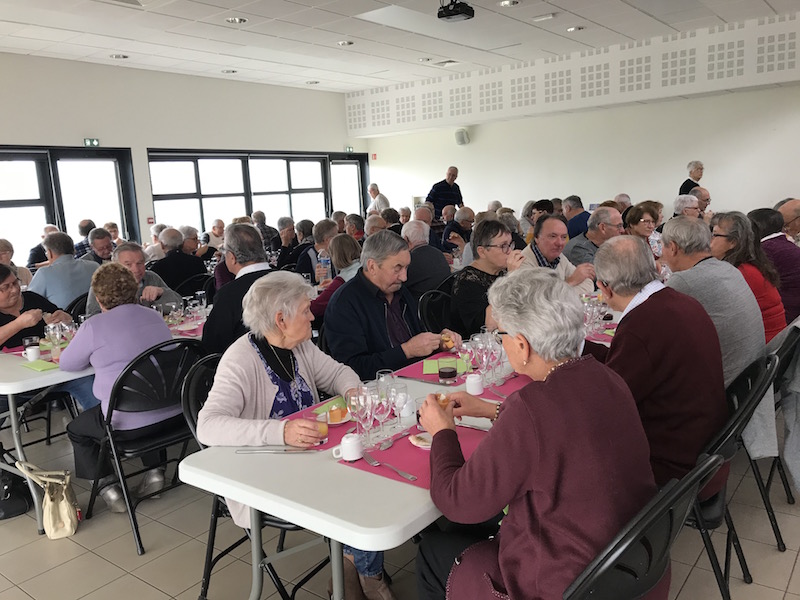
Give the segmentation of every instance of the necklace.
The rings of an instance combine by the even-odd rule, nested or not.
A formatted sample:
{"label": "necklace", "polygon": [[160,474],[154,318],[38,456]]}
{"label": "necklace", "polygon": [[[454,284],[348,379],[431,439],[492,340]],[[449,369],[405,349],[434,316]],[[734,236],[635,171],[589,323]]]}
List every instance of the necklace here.
{"label": "necklace", "polygon": [[549,376],[549,375],[559,368],[563,366],[571,363],[581,359],[578,357],[574,357],[572,358],[566,359],[562,361],[557,363],[550,368],[545,376],[545,381]]}
{"label": "necklace", "polygon": [[295,377],[294,360],[293,355],[290,351],[290,365],[291,369],[287,369],[285,365],[277,354],[277,353],[271,343],[267,342],[275,357],[278,361],[282,368],[284,368],[293,385],[295,381]]}

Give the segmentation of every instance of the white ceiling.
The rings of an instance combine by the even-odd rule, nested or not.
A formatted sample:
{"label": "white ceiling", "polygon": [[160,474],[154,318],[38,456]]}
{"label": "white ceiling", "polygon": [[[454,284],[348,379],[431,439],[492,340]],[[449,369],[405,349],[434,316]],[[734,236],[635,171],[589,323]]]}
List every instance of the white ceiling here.
{"label": "white ceiling", "polygon": [[[523,0],[514,8],[501,8],[497,0],[469,0],[477,15],[470,21],[449,23],[436,20],[437,0],[235,0],[0,0],[0,51],[243,81],[345,92],[408,82],[442,75],[533,60],[748,19],[792,13],[800,10],[800,0]],[[246,17],[244,25],[228,24],[226,17]],[[535,22],[531,19],[551,12],[557,15],[551,20]],[[435,65],[445,59],[458,62],[446,68]],[[583,32],[567,33],[569,26],[584,26]],[[126,60],[110,59],[110,54],[127,54]],[[337,46],[342,39],[354,42],[350,47]],[[224,74],[222,70],[236,70],[236,74]]]}

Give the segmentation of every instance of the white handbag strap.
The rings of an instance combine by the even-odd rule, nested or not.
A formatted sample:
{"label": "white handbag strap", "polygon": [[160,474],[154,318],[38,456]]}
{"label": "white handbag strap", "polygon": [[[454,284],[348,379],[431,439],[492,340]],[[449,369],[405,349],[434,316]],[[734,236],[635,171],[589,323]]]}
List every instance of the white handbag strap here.
{"label": "white handbag strap", "polygon": [[41,487],[44,488],[46,483],[66,484],[70,478],[70,471],[43,471],[31,463],[20,461],[16,461],[15,466],[25,475]]}

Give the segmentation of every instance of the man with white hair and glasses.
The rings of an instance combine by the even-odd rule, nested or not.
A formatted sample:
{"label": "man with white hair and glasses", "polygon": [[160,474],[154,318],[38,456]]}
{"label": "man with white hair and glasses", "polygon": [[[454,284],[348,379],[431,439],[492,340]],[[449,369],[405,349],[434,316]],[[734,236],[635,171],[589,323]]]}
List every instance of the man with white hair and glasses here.
{"label": "man with white hair and glasses", "polygon": [[[725,396],[720,345],[711,319],[698,301],[661,283],[651,251],[644,240],[635,236],[619,236],[605,242],[598,250],[594,260],[598,286],[610,308],[623,313],[610,348],[586,341],[586,350],[602,360],[625,380],[634,397],[650,446],[650,461],[657,485],[663,485],[673,478],[681,478],[693,468],[701,451],[728,419],[728,411]],[[713,496],[724,487],[728,471],[724,466],[703,491],[702,499]],[[658,323],[668,323],[668,327],[653,329]]]}
{"label": "man with white hair and glasses", "polygon": [[366,239],[360,258],[362,267],[355,277],[340,287],[331,298],[325,313],[326,333],[331,355],[338,361],[348,365],[356,371],[362,380],[373,379],[377,371],[384,368],[398,369],[437,350],[444,349],[441,333],[449,333],[455,343],[460,343],[460,335],[447,331],[432,333],[424,331],[418,317],[416,300],[404,286],[411,258],[407,242],[393,232],[384,230],[376,233]]}
{"label": "man with white hair and glasses", "polygon": [[699,182],[704,173],[704,166],[702,162],[697,160],[688,162],[687,169],[689,176],[681,185],[679,191],[680,196],[681,195],[687,194],[693,189],[699,186]]}

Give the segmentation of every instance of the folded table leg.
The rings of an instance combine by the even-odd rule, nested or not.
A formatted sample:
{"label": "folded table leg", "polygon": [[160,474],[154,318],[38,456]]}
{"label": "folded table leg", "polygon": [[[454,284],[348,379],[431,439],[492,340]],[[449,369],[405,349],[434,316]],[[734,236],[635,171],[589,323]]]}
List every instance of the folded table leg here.
{"label": "folded table leg", "polygon": [[260,600],[263,587],[263,573],[261,568],[262,544],[262,529],[260,525],[262,521],[262,513],[255,508],[250,507],[250,526],[252,578],[250,600]]}

